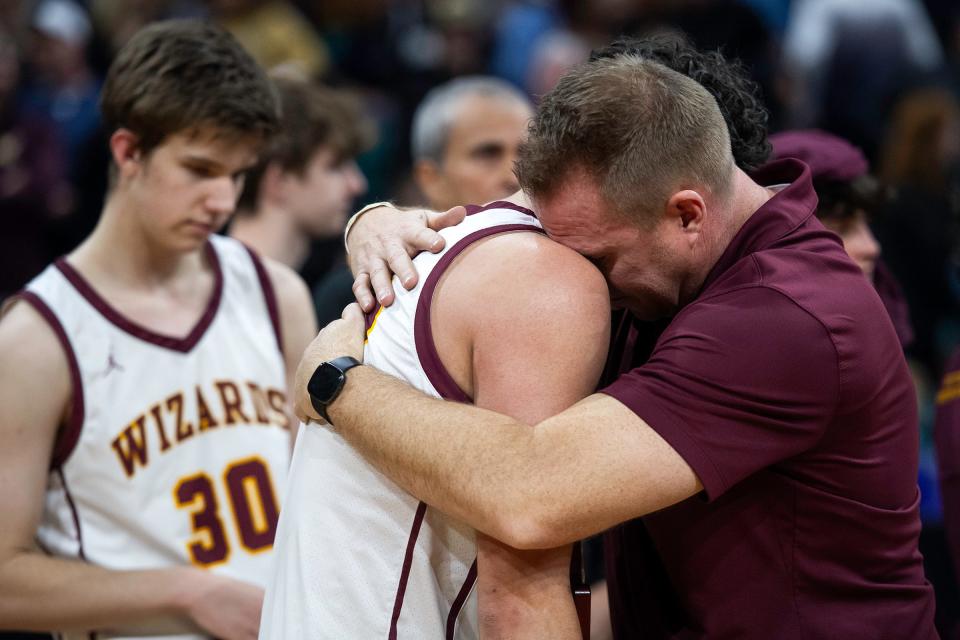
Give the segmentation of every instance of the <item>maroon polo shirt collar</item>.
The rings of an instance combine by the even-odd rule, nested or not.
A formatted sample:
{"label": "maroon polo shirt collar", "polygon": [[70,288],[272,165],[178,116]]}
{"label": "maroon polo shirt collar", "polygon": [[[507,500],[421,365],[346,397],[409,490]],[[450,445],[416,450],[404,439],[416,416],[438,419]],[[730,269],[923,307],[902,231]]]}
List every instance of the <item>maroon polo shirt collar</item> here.
{"label": "maroon polo shirt collar", "polygon": [[783,159],[763,166],[751,175],[756,183],[767,186],[788,184],[748,218],[709,273],[701,289],[703,292],[725,272],[745,256],[770,247],[789,234],[815,214],[818,200],[813,187],[810,169],[805,163],[794,159]]}

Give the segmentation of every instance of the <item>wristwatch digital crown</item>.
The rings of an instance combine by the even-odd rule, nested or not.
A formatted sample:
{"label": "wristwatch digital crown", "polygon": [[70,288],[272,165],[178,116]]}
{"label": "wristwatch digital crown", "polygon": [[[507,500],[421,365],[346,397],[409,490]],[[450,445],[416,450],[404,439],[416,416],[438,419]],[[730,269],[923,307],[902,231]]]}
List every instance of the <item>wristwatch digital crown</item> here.
{"label": "wristwatch digital crown", "polygon": [[346,382],[346,372],[350,369],[363,363],[350,356],[343,356],[320,364],[312,375],[307,385],[307,389],[312,405],[319,415],[328,423],[332,424],[327,413],[327,408],[336,399]]}

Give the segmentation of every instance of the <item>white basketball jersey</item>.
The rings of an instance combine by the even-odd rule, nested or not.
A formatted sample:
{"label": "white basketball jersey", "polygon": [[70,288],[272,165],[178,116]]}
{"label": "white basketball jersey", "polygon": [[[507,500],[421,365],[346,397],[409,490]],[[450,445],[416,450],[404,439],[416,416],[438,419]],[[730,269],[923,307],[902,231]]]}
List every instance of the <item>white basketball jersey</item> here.
{"label": "white basketball jersey", "polygon": [[[38,541],[47,553],[114,569],[148,569],[190,564],[263,586],[271,572],[273,540],[290,457],[290,438],[285,395],[285,375],[273,290],[258,258],[236,241],[214,235],[205,252],[217,278],[208,308],[191,333],[182,339],[158,335],[113,310],[65,260],[57,261],[29,284],[21,296],[45,317],[66,349],[73,382],[72,414],[55,447]],[[75,637],[114,637],[118,635],[82,633]],[[195,638],[200,636],[183,634],[163,637]],[[127,629],[119,636],[143,632]]]}
{"label": "white basketball jersey", "polygon": [[[292,461],[289,488],[278,529],[275,574],[264,601],[260,640],[311,638],[406,640],[473,639],[478,637],[476,598],[473,588],[476,578],[476,547],[474,530],[417,500],[369,465],[333,429],[305,424],[300,430]],[[470,207],[464,223],[442,231],[447,247],[439,254],[421,253],[414,262],[421,277],[416,289],[406,292],[395,281],[396,301],[373,318],[364,352],[365,363],[405,380],[418,389],[433,396],[469,402],[442,365],[434,345],[430,325],[430,307],[434,290],[445,269],[466,246],[489,235],[516,230],[539,231],[539,224],[528,210],[500,201],[484,208]]]}

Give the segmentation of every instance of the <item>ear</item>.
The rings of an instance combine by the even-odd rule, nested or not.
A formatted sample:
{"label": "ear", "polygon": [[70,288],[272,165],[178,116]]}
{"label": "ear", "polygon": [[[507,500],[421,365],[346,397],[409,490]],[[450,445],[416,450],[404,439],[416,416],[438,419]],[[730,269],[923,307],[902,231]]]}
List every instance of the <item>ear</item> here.
{"label": "ear", "polygon": [[277,204],[282,206],[286,201],[286,188],[291,176],[285,172],[277,162],[269,162],[265,168],[260,178],[259,193],[260,200]]}
{"label": "ear", "polygon": [[425,159],[417,160],[413,169],[413,174],[414,180],[420,190],[424,195],[428,202],[447,202],[449,199],[447,191],[446,179],[440,167],[433,160]]}
{"label": "ear", "polygon": [[673,194],[669,199],[666,206],[666,217],[671,220],[671,224],[677,226],[686,234],[691,234],[691,240],[701,233],[706,213],[706,204],[702,196],[694,190],[683,190]]}
{"label": "ear", "polygon": [[143,155],[139,147],[139,137],[127,128],[119,128],[110,136],[109,143],[112,159],[117,168],[119,180],[132,177],[141,170]]}

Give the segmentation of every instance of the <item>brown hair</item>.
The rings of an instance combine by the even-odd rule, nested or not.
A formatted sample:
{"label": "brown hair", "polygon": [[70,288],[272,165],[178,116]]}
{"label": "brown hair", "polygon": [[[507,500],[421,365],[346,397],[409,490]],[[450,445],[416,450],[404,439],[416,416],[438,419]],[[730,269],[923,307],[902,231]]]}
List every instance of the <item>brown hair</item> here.
{"label": "brown hair", "polygon": [[701,84],[663,65],[630,53],[591,60],[569,71],[543,99],[532,122],[527,142],[521,148],[516,169],[522,188],[535,197],[549,194],[563,182],[572,166],[583,169],[597,181],[602,194],[613,210],[631,219],[649,221],[651,211],[658,211],[676,189],[704,185],[721,197],[728,191],[733,163],[728,129],[714,97]]}
{"label": "brown hair", "polygon": [[208,127],[231,136],[243,137],[254,136],[266,141],[278,125],[278,103],[266,75],[234,37],[216,25],[198,20],[169,20],[152,24],[137,32],[119,52],[109,68],[100,99],[100,107],[108,133],[123,127],[138,135],[138,148],[147,154],[171,134]]}
{"label": "brown hair", "polygon": [[828,180],[814,177],[813,184],[818,200],[816,215],[821,219],[842,221],[852,218],[860,209],[870,217],[875,216],[891,197],[890,190],[872,174],[864,174],[848,181]]}
{"label": "brown hair", "polygon": [[317,151],[324,147],[332,152],[334,165],[350,160],[373,144],[374,136],[371,124],[361,116],[360,105],[351,94],[313,84],[305,79],[284,74],[278,74],[271,77],[281,105],[281,118],[279,131],[248,175],[238,205],[238,212],[249,213],[256,209],[260,185],[266,167],[272,163],[278,164],[283,171],[301,176]]}
{"label": "brown hair", "polygon": [[881,179],[892,185],[909,184],[937,192],[946,185],[946,177],[940,150],[943,136],[950,135],[952,127],[960,123],[960,106],[955,96],[948,90],[937,87],[924,87],[907,95],[895,106],[881,159]]}
{"label": "brown hair", "polygon": [[735,163],[745,172],[753,171],[768,162],[772,147],[768,139],[769,114],[760,95],[759,85],[752,79],[742,62],[735,59],[727,59],[718,51],[699,51],[683,34],[670,32],[648,35],[641,37],[620,37],[608,45],[591,52],[591,60],[629,54],[659,63],[696,81],[713,95],[727,124],[731,140],[731,148]]}

